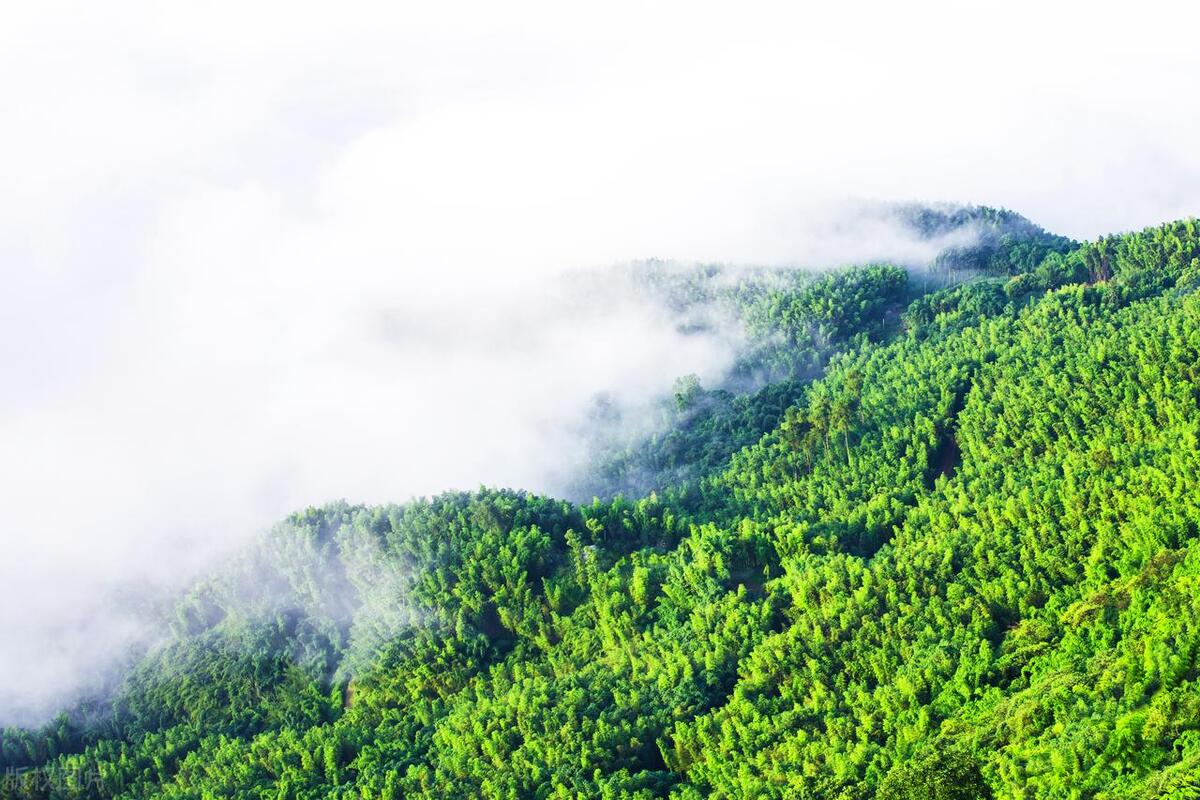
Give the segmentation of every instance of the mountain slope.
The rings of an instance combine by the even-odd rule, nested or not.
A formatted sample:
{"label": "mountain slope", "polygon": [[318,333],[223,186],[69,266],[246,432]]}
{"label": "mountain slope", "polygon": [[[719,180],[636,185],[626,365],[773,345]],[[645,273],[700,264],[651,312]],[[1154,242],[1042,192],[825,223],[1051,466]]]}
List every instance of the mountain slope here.
{"label": "mountain slope", "polygon": [[[222,576],[196,588],[178,607],[177,639],[148,655],[129,678],[103,723],[84,727],[66,718],[42,732],[7,732],[0,744],[4,764],[32,768],[3,785],[8,796],[235,797],[798,797],[803,798],[1200,797],[1200,537],[1200,225],[1191,220],[1040,255],[1036,262],[987,263],[990,277],[913,297],[888,326],[874,327],[896,294],[855,322],[814,382],[788,374],[760,415],[680,414],[678,425],[627,458],[681,479],[644,498],[573,504],[504,490],[448,495],[396,507],[360,508],[337,504],[295,515]],[[738,452],[690,452],[725,425]],[[756,408],[758,394],[728,391],[725,407]],[[683,456],[673,463],[655,449],[673,435]],[[853,279],[830,279],[826,298],[853,284]]]}

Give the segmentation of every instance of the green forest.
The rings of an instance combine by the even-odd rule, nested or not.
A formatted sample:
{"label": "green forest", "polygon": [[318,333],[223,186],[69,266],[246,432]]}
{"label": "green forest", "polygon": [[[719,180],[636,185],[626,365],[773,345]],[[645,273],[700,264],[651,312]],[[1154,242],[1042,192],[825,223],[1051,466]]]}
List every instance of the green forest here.
{"label": "green forest", "polygon": [[1200,798],[1200,223],[1192,219],[1082,243],[1051,234],[1011,211],[907,207],[897,213],[925,237],[970,227],[973,244],[947,249],[924,269],[879,262],[814,274],[796,270],[729,274],[721,267],[632,266],[642,291],[660,297],[684,325],[704,325],[697,310],[718,308],[741,324],[747,343],[726,381],[712,387],[679,375],[653,434],[596,447],[591,467],[567,499],[491,487],[369,508],[337,502],[296,512],[175,603],[161,641],[138,657],[109,695],[71,707],[39,729],[6,729],[0,737],[0,796],[7,798],[773,798],[869,800]]}

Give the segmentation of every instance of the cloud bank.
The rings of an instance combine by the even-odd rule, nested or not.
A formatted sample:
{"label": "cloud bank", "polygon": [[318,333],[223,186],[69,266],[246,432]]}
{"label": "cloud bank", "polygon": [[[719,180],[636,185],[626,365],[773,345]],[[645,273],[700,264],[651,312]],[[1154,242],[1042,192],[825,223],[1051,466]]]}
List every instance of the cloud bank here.
{"label": "cloud bank", "polygon": [[830,264],[891,255],[919,260],[919,247],[884,228],[843,227],[857,200],[947,199],[1013,207],[1054,231],[1082,238],[1195,213],[1200,190],[1199,107],[1189,101],[1200,58],[1190,40],[1197,12],[1173,6],[1110,14],[1090,4],[1010,5],[1001,16],[948,3],[838,10],[769,4],[716,12],[690,4],[605,5],[585,14],[556,3],[514,7],[450,4],[419,12],[393,5],[211,4],[188,10],[153,4],[46,4],[10,10],[0,41],[0,91],[11,110],[0,138],[0,360],[0,479],[7,515],[0,533],[0,722],[34,719],[144,635],[147,603],[291,509],[338,498],[373,503],[482,483],[552,490],[579,456],[563,436],[597,390],[646,399],[681,374],[719,375],[731,353],[721,337],[684,337],[643,299],[618,290],[578,292],[566,272],[647,257],[757,264]]}

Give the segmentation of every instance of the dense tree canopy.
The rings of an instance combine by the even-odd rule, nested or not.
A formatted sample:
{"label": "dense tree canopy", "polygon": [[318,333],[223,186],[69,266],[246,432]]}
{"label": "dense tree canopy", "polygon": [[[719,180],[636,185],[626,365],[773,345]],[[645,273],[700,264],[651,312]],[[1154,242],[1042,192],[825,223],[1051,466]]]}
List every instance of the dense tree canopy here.
{"label": "dense tree canopy", "polygon": [[[1200,275],[1200,224],[1187,221],[1074,247],[1008,212],[983,211],[970,222],[989,227],[976,254],[951,254],[975,277],[927,292],[901,268],[883,265],[719,290],[697,275],[652,277],[690,309],[689,293],[722,292],[752,334],[741,376],[710,390],[685,379],[665,402],[660,432],[605,455],[592,478],[598,499],[580,504],[496,489],[456,493],[389,507],[324,506],[293,515],[235,563],[179,599],[169,641],[142,657],[106,706],[65,714],[40,730],[7,730],[0,739],[5,797],[320,798],[925,798],[1200,798]],[[942,232],[948,211],[911,212],[918,223]],[[619,492],[649,486],[638,500]]]}

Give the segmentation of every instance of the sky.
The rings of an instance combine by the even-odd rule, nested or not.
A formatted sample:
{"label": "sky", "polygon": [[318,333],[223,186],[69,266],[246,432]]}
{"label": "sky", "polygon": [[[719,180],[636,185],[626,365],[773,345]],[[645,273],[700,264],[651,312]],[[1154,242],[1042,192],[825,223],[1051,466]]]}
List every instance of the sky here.
{"label": "sky", "polygon": [[651,257],[737,264],[829,266],[903,245],[839,225],[856,203],[880,201],[949,201],[1011,207],[1056,232],[1083,239],[1195,214],[1200,203],[1200,105],[1194,101],[1200,54],[1192,40],[1200,12],[1185,3],[1073,3],[640,4],[80,3],[9,3],[0,30],[0,176],[0,443],[0,490],[7,516],[0,533],[0,722],[33,720],[146,635],[145,596],[174,587],[291,510],[328,501],[382,502],[483,483],[552,491],[578,461],[578,445],[565,435],[595,392],[610,389],[634,401],[656,395],[678,374],[718,375],[731,357],[727,341],[682,336],[640,298],[622,290],[574,292],[571,272]]}

